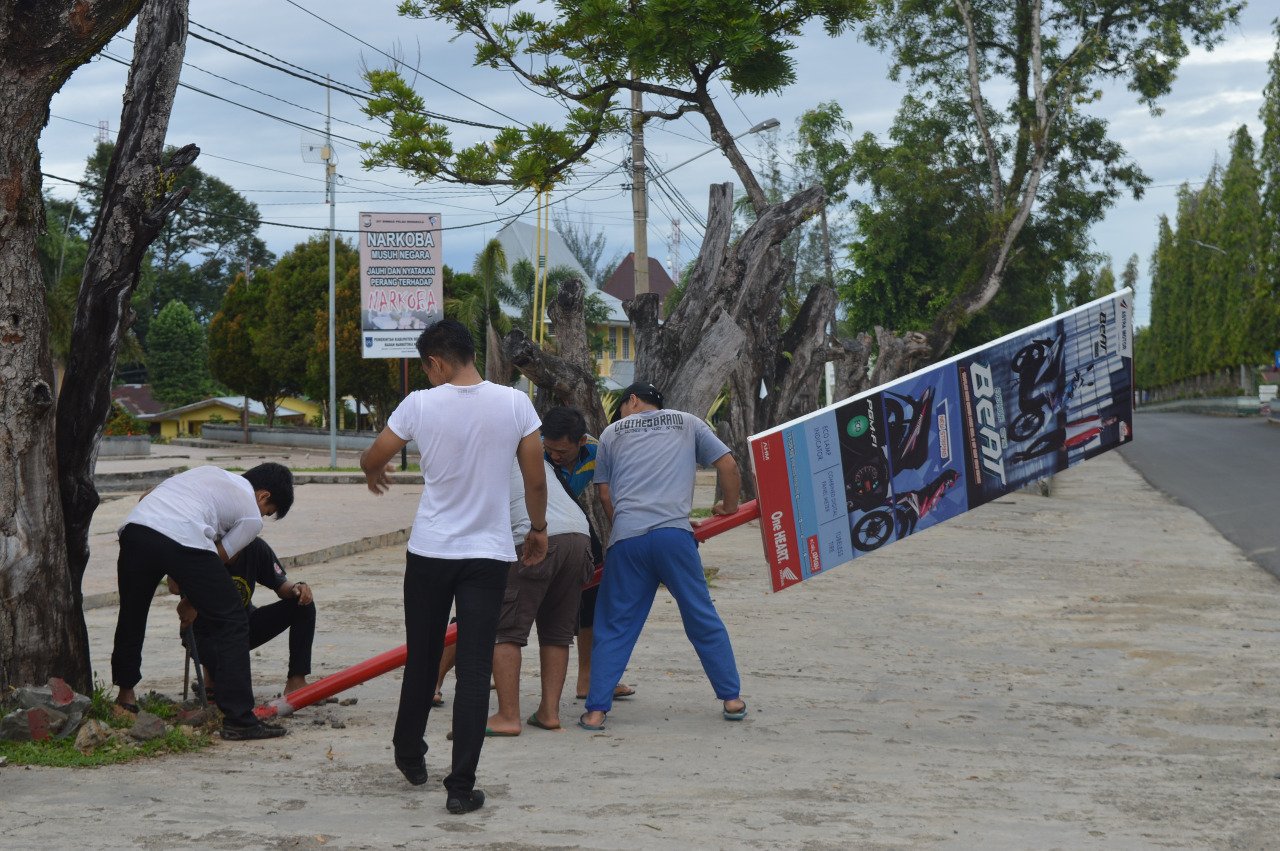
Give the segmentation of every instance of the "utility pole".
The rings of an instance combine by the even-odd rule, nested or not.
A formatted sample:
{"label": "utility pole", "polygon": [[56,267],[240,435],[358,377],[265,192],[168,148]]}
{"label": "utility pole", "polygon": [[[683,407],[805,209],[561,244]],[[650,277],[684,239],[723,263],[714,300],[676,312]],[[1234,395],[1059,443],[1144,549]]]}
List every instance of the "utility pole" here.
{"label": "utility pole", "polygon": [[331,92],[328,75],[326,75],[326,113],[324,159],[326,170],[326,195],[330,210],[328,284],[328,337],[330,468],[336,470],[337,466],[336,446],[337,442],[336,345],[335,292],[336,165],[331,134]]}
{"label": "utility pole", "polygon": [[633,231],[634,235],[634,296],[649,292],[649,278],[647,236],[647,205],[642,108],[642,94],[634,89],[631,94]]}
{"label": "utility pole", "polygon": [[668,266],[671,279],[678,284],[678,266],[680,257],[682,236],[681,231],[681,221],[678,217],[671,220],[671,233],[669,245]]}

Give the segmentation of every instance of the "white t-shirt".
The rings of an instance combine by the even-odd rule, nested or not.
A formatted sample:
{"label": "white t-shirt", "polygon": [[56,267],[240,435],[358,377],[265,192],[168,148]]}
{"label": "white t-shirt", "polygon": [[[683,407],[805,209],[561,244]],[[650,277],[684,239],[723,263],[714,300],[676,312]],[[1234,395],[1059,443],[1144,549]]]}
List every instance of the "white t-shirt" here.
{"label": "white t-shirt", "polygon": [[[543,462],[548,492],[546,510],[547,536],[576,533],[589,537],[590,531],[587,519],[579,505],[555,480],[556,473],[550,463],[544,457]],[[518,460],[513,459],[510,480],[510,508],[511,532],[514,544],[520,547],[531,528],[531,522],[527,512],[524,483]]]}
{"label": "white t-shirt", "polygon": [[168,478],[142,499],[129,514],[120,528],[132,523],[153,529],[186,547],[216,552],[215,541],[220,540],[228,556],[232,556],[253,541],[262,531],[263,523],[252,484],[241,475],[228,472],[215,466],[200,466]]}
{"label": "white t-shirt", "polygon": [[448,559],[481,558],[508,561],[516,559],[508,515],[510,467],[520,440],[540,429],[540,421],[528,397],[514,389],[486,382],[470,386],[445,385],[411,393],[388,418],[387,427],[401,439],[417,441],[425,485],[407,548],[420,556]]}

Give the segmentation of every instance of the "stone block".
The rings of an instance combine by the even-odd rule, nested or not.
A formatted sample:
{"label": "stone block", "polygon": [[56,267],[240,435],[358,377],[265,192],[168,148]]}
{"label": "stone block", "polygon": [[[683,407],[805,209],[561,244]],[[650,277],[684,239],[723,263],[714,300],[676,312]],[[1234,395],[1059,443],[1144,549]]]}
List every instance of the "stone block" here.
{"label": "stone block", "polygon": [[138,715],[133,727],[129,731],[130,737],[138,741],[150,741],[162,737],[167,731],[166,725],[163,719],[146,711],[142,711]]}
{"label": "stone block", "polygon": [[108,725],[95,719],[90,719],[81,726],[76,737],[75,746],[79,751],[86,754],[112,739],[113,730]]}

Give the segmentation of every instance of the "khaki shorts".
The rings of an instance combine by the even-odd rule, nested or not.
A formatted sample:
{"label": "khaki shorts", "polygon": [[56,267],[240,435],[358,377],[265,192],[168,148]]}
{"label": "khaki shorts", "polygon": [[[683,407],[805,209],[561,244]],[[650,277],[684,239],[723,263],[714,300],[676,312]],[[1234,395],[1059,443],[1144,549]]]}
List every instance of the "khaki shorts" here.
{"label": "khaki shorts", "polygon": [[573,533],[550,536],[547,557],[536,565],[526,566],[519,559],[522,547],[517,548],[518,559],[511,564],[495,642],[526,646],[532,625],[537,622],[539,643],[544,646],[567,646],[573,643],[584,576],[593,569],[590,556],[590,538],[586,535]]}

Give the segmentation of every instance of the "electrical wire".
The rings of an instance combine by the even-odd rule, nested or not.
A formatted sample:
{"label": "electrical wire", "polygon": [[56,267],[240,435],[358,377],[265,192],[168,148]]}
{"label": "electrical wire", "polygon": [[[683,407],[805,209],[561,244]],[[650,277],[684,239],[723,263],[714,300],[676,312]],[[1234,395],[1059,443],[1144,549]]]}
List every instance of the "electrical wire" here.
{"label": "electrical wire", "polygon": [[[258,109],[184,82],[179,82],[178,86],[204,95],[285,124],[316,134],[347,142],[357,146],[361,144],[360,140],[317,129],[293,120]],[[104,52],[103,57],[130,68],[131,63]]]}
{"label": "electrical wire", "polygon": [[[211,217],[241,221],[261,226],[265,225],[318,232],[329,232],[331,228],[308,226],[215,212],[192,206],[186,209]],[[440,231],[460,230],[500,223],[506,224],[526,214],[535,200],[531,199],[520,212],[474,223],[441,227]],[[603,175],[595,181],[551,203],[552,205],[564,203],[591,189],[611,174]],[[96,188],[91,184],[41,171],[42,176],[84,188]],[[359,229],[333,228],[335,233],[361,233]],[[615,190],[614,194],[621,194]]]}
{"label": "electrical wire", "polygon": [[505,119],[527,129],[526,124],[477,99],[470,96],[427,74],[420,69],[386,52],[312,11],[291,0],[283,0],[288,4],[365,46],[377,52],[395,63],[404,65],[423,77],[477,105],[482,107]]}
{"label": "electrical wire", "polygon": [[[195,33],[189,33],[192,37],[231,53],[277,71],[360,100],[367,101],[376,96],[372,91],[349,84],[333,82],[317,72],[302,67],[213,29],[191,21],[194,25],[228,40],[303,72],[302,74],[252,55],[235,49]],[[488,129],[500,130],[505,127],[422,109],[419,114],[436,120]]]}

